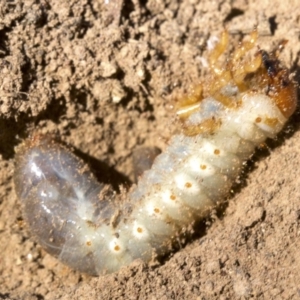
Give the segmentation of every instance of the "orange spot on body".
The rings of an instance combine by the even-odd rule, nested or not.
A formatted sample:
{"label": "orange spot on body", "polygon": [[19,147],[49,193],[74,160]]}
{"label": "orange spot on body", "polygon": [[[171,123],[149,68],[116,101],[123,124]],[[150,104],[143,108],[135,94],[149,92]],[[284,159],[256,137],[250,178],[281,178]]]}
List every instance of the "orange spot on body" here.
{"label": "orange spot on body", "polygon": [[186,188],[191,188],[192,186],[193,185],[189,182],[185,183],[185,185]]}
{"label": "orange spot on body", "polygon": [[170,197],[170,199],[174,201],[175,199],[176,201],[176,197],[173,193]]}
{"label": "orange spot on body", "polygon": [[257,117],[255,120],[256,123],[260,123],[262,121],[261,117]]}
{"label": "orange spot on body", "polygon": [[220,154],[220,150],[219,149],[215,149],[214,152],[215,155],[219,155]]}

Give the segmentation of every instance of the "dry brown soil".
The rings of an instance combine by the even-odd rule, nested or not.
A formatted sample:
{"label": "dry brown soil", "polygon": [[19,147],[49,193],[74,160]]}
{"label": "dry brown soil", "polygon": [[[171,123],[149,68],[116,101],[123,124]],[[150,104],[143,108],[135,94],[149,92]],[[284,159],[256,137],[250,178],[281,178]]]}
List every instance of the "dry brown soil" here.
{"label": "dry brown soil", "polygon": [[[173,96],[185,90],[198,81],[203,71],[202,63],[208,38],[219,35],[226,23],[234,45],[246,34],[250,32],[255,24],[259,24],[260,46],[269,49],[284,37],[289,40],[281,58],[295,73],[295,79],[299,81],[300,20],[299,15],[299,0],[286,1],[278,0],[231,1],[191,0],[125,0],[0,0],[0,138],[1,167],[0,180],[0,299],[278,299],[300,299],[300,176],[300,144],[299,113],[295,114],[284,132],[277,140],[258,152],[248,165],[248,171],[225,208],[212,217],[183,248],[167,257],[161,265],[148,266],[138,261],[114,274],[93,278],[71,270],[43,251],[35,242],[22,218],[21,207],[14,193],[13,178],[15,147],[34,131],[55,133],[65,142],[73,146],[92,167],[99,178],[116,186],[133,180],[131,160],[133,150],[142,145],[164,148],[169,136],[173,118],[170,108]],[[100,172],[99,168],[104,168],[106,177]]]}

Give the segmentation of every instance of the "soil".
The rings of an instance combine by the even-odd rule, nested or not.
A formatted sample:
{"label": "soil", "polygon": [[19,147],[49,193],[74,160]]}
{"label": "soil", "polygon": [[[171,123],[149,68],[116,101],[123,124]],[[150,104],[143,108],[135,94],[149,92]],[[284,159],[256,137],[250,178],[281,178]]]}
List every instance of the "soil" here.
{"label": "soil", "polygon": [[1,0],[0,5],[0,128],[1,141],[0,207],[0,299],[300,299],[300,238],[300,176],[300,145],[299,112],[294,115],[285,130],[277,140],[268,142],[249,163],[240,183],[226,205],[197,228],[194,237],[178,251],[169,255],[159,264],[149,266],[138,261],[114,274],[95,278],[80,274],[66,267],[42,250],[31,235],[22,217],[21,207],[14,192],[13,177],[15,148],[29,135],[36,131],[55,134],[64,142],[73,146],[76,151],[95,171],[97,176],[116,187],[122,184],[128,185],[135,179],[131,161],[133,151],[140,146],[157,146],[163,150],[170,135],[174,117],[170,108],[178,94],[188,90],[198,81],[204,71],[203,63],[208,39],[218,36],[226,24],[234,45],[257,24],[260,33],[259,44],[262,48],[270,49],[282,39],[290,40],[280,57],[294,72],[295,80],[299,82],[300,23],[297,0],[284,2],[280,0],[229,1],[191,0],[106,1],[76,0]]}

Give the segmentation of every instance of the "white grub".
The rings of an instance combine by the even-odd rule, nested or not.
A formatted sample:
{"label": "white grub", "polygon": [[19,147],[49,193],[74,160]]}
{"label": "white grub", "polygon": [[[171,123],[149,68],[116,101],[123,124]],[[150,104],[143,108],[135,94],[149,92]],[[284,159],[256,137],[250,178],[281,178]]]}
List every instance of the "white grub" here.
{"label": "white grub", "polygon": [[290,80],[288,70],[280,66],[276,52],[269,54],[260,49],[250,61],[243,58],[254,47],[257,35],[255,30],[249,40],[241,44],[227,61],[224,68],[218,62],[219,56],[224,52],[228,42],[228,34],[224,32],[208,59],[212,75],[190,94],[183,98],[177,112],[181,130],[172,137],[166,150],[155,159],[151,169],[143,174],[136,186],[130,193],[121,197],[127,201],[118,201],[116,194],[97,181],[87,169],[82,161],[65,148],[46,136],[35,135],[23,145],[17,154],[14,179],[16,192],[24,207],[24,216],[32,232],[45,250],[76,270],[93,275],[97,275],[114,272],[138,258],[148,262],[156,255],[163,255],[169,251],[174,241],[183,230],[207,214],[210,209],[226,199],[245,162],[253,153],[255,149],[269,137],[276,137],[295,109],[297,101],[295,84]]}

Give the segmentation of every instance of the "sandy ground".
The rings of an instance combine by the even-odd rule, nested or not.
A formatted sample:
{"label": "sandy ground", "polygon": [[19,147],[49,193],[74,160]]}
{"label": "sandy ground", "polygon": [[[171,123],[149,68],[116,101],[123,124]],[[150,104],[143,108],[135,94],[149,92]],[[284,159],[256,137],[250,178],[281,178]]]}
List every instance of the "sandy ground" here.
{"label": "sandy ground", "polygon": [[[300,22],[298,9],[300,1],[246,1],[174,0],[124,1],[124,7],[120,8],[122,1],[84,0],[1,0],[0,5],[0,134],[2,139],[0,146],[0,299],[252,299],[300,299],[300,202],[300,146],[299,113],[295,114],[281,136],[258,152],[248,166],[248,172],[227,205],[198,228],[194,238],[182,249],[172,254],[161,264],[150,267],[138,261],[114,274],[95,278],[82,275],[63,265],[42,250],[36,243],[23,220],[20,204],[16,198],[12,181],[15,149],[29,134],[35,131],[55,133],[65,142],[73,146],[92,167],[98,177],[116,186],[133,181],[131,159],[133,150],[142,145],[164,147],[169,136],[173,117],[170,107],[175,96],[198,81],[203,71],[202,61],[208,37],[219,36],[225,22],[235,44],[258,23],[261,47],[268,49],[285,37],[289,42],[281,58],[295,73],[295,79],[299,81]],[[107,177],[100,173],[99,168],[104,168]]]}

